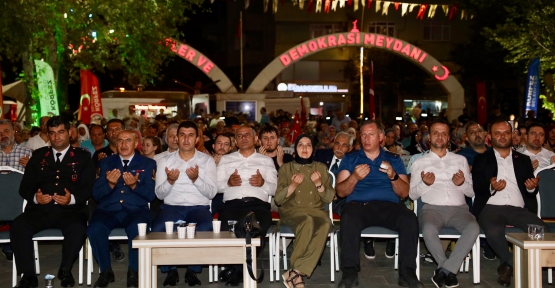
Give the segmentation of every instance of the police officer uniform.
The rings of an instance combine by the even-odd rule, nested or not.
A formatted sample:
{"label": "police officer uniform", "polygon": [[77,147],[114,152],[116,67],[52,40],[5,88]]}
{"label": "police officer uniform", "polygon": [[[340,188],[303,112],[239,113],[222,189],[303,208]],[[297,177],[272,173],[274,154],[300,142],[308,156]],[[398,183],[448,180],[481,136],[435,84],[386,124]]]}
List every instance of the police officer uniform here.
{"label": "police officer uniform", "polygon": [[[93,196],[98,205],[92,216],[87,232],[93,253],[99,264],[101,272],[111,267],[108,236],[114,228],[125,228],[128,238],[129,254],[129,269],[138,272],[138,249],[132,249],[132,241],[138,234],[137,223],[145,223],[149,225],[152,220],[148,205],[156,196],[154,191],[155,187],[156,162],[135,152],[125,168],[125,164],[119,154],[115,154],[100,161],[97,179],[94,185]],[[125,184],[123,178],[123,172],[129,172],[134,175],[139,174],[138,181],[134,190]],[[122,174],[114,188],[110,188],[106,173],[117,168]]]}
{"label": "police officer uniform", "polygon": [[[64,151],[58,151],[49,146],[40,148],[34,151],[26,167],[20,187],[19,193],[27,202],[24,212],[11,223],[10,239],[14,254],[17,259],[16,264],[17,271],[26,275],[35,277],[34,254],[32,237],[36,233],[46,229],[60,229],[64,237],[62,245],[62,260],[59,271],[71,271],[73,265],[77,259],[80,250],[86,240],[87,214],[86,201],[92,197],[92,187],[94,183],[94,166],[89,152],[82,148],[69,146]],[[65,195],[65,188],[71,193],[71,202],[67,205],[59,205],[53,200],[47,204],[43,205],[36,202],[36,194],[39,188],[43,194],[55,195]]]}

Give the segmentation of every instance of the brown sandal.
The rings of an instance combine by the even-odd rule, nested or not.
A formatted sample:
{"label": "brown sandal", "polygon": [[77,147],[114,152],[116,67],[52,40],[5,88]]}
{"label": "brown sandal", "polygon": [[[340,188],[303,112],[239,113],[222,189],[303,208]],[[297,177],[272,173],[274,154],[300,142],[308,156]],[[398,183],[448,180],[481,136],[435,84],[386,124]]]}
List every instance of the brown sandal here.
{"label": "brown sandal", "polygon": [[[288,288],[304,288],[305,284],[303,280],[303,276],[296,271],[292,269],[291,269],[287,271],[282,275],[284,285]],[[300,281],[295,282],[295,280],[299,279],[300,277]],[[293,276],[290,275],[294,274],[293,275]]]}

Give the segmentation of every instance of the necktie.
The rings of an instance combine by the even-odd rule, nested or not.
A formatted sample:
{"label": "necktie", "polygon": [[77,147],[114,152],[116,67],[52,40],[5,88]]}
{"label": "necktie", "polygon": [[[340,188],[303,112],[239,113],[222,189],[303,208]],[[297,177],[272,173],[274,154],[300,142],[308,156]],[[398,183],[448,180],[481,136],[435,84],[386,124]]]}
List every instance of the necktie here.
{"label": "necktie", "polygon": [[129,160],[123,160],[124,163],[123,170],[125,172],[127,171]]}
{"label": "necktie", "polygon": [[339,164],[339,160],[336,160],[334,164],[332,166],[330,170],[336,177],[338,173]]}
{"label": "necktie", "polygon": [[56,163],[56,165],[60,165],[61,162],[60,157],[62,154],[63,153],[56,153],[57,158]]}

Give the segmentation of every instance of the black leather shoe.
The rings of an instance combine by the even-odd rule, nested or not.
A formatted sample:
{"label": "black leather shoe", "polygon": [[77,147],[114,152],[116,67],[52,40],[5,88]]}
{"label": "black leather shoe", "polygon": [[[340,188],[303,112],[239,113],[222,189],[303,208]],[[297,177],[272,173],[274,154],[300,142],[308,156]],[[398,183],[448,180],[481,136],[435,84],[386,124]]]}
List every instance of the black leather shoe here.
{"label": "black leather shoe", "polygon": [[511,283],[511,278],[513,274],[513,268],[510,266],[506,264],[502,264],[502,265],[498,267],[498,271],[499,275],[497,282],[501,285],[505,287],[509,287]]}
{"label": "black leather shoe", "polygon": [[15,287],[26,288],[33,288],[38,287],[38,279],[36,275],[34,273],[30,274],[25,273],[20,280],[18,285]]}
{"label": "black leather shoe", "polygon": [[176,286],[179,281],[179,278],[178,273],[176,269],[173,269],[169,271],[168,270],[166,278],[163,284],[164,287],[169,285],[170,286]]}
{"label": "black leather shoe", "polygon": [[385,256],[388,258],[394,258],[395,256],[395,240],[390,240],[386,241],[386,247]]}
{"label": "black leather shoe", "polygon": [[95,283],[93,287],[108,287],[109,283],[113,282],[115,281],[115,277],[111,267],[100,273],[100,275],[98,279]]}
{"label": "black leather shoe", "polygon": [[243,282],[243,272],[241,271],[235,270],[233,274],[231,275],[230,279],[226,282],[225,286],[231,287],[235,287],[241,285],[239,284]]}
{"label": "black leather shoe", "polygon": [[399,276],[398,285],[403,287],[418,288],[424,288],[423,284],[419,281],[414,271],[411,271],[407,273],[407,274]]}
{"label": "black leather shoe", "polygon": [[231,266],[229,266],[229,267],[220,272],[219,277],[219,281],[222,282],[227,282],[231,277],[234,273],[235,271],[235,267]]}
{"label": "black leather shoe", "polygon": [[58,278],[61,282],[61,287],[74,287],[75,285],[75,281],[72,275],[71,271],[64,271],[61,269],[59,269],[58,274]]}
{"label": "black leather shoe", "polygon": [[129,269],[127,273],[127,283],[126,287],[138,287],[138,272],[133,270]]}
{"label": "black leather shoe", "polygon": [[185,274],[185,283],[188,283],[188,286],[201,286],[201,282],[197,277],[196,273],[191,270],[188,267],[187,270]]}
{"label": "black leather shoe", "polygon": [[437,288],[440,288],[444,286],[447,276],[440,268],[436,270],[435,269],[432,279],[431,279],[434,284]]}
{"label": "black leather shoe", "polygon": [[343,273],[342,278],[339,283],[338,286],[338,288],[349,288],[354,287],[359,285],[358,277],[358,273]]}

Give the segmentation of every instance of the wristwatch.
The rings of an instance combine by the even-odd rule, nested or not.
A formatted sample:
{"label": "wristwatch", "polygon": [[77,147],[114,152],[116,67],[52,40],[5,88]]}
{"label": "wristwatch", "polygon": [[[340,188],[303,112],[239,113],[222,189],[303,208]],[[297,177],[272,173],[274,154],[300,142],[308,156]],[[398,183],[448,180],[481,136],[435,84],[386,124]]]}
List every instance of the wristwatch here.
{"label": "wristwatch", "polygon": [[394,177],[392,177],[394,178],[389,180],[393,182],[394,181],[395,181],[399,179],[399,175],[396,173]]}

